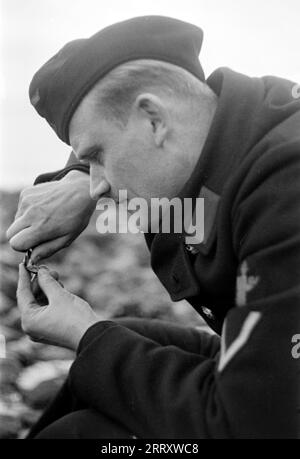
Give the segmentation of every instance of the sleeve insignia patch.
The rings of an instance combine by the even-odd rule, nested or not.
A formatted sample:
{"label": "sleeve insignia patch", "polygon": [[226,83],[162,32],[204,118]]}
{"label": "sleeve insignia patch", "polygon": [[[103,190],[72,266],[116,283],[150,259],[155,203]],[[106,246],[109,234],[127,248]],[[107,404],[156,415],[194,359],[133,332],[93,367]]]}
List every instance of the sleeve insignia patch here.
{"label": "sleeve insignia patch", "polygon": [[246,261],[244,261],[241,265],[240,270],[240,274],[237,278],[236,289],[236,304],[239,306],[245,306],[247,302],[247,293],[248,293],[255,288],[259,281],[259,277],[257,276],[248,276],[248,272],[249,270],[248,265]]}

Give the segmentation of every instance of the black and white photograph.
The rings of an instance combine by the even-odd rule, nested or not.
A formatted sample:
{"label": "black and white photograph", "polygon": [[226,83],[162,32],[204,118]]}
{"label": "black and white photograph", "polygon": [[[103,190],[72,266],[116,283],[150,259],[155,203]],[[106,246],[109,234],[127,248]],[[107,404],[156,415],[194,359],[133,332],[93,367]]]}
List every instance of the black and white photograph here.
{"label": "black and white photograph", "polygon": [[[86,456],[200,455],[202,439],[300,439],[300,4],[298,0],[185,0],[109,0],[0,0],[0,440],[90,440]],[[24,442],[33,451],[42,443]]]}

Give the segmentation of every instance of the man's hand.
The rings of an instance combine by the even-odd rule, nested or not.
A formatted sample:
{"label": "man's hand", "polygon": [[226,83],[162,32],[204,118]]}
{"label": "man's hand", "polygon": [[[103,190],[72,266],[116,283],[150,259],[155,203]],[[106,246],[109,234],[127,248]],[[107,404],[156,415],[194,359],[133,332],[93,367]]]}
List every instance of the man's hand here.
{"label": "man's hand", "polygon": [[101,319],[96,315],[87,302],[65,290],[58,281],[53,278],[46,267],[41,267],[38,272],[38,280],[39,286],[43,291],[47,298],[49,304],[45,306],[40,306],[33,294],[31,288],[30,276],[22,262],[19,268],[19,280],[17,292],[18,305],[21,312],[21,321],[24,332],[30,336],[32,340],[48,344],[66,347],[76,351],[81,338],[89,327]]}
{"label": "man's hand", "polygon": [[91,199],[89,193],[89,176],[83,172],[77,171],[71,171],[61,180],[38,185],[27,188],[21,193],[18,210],[13,223],[7,231],[7,237],[13,250],[24,251],[34,247],[31,257],[32,261],[36,263],[40,260],[50,256],[61,249],[69,245],[85,229],[96,206],[96,202]]}

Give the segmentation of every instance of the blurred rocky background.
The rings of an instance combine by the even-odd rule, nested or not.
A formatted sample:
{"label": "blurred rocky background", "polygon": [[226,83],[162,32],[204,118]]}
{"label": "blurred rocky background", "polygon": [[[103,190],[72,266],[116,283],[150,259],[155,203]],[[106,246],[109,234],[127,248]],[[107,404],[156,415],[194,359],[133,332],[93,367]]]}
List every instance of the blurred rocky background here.
{"label": "blurred rocky background", "polygon": [[[205,327],[200,317],[185,301],[172,303],[167,293],[153,273],[149,265],[149,254],[142,235],[123,234],[113,235],[99,235],[96,230],[94,218],[87,229],[71,246],[49,259],[46,264],[58,272],[65,288],[89,302],[94,309],[105,313],[108,318],[131,316],[165,319],[183,324]],[[20,317],[16,302],[16,288],[18,276],[18,264],[23,260],[23,255],[15,252],[10,248],[5,235],[6,230],[14,218],[18,201],[18,193],[1,192],[0,197],[0,374],[0,438],[23,438],[30,427],[36,420],[60,387],[74,358],[74,354],[70,351],[62,348],[32,342],[22,331],[20,324]]]}

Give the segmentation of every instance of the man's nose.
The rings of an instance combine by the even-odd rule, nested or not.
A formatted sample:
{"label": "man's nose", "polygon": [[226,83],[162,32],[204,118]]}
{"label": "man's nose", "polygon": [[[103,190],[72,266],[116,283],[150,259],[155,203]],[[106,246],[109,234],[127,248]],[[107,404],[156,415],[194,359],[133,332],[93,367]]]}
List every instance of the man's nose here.
{"label": "man's nose", "polygon": [[90,195],[92,199],[96,200],[100,199],[103,195],[108,193],[110,189],[110,186],[105,177],[103,172],[103,168],[100,169],[98,166],[94,167],[90,164]]}

